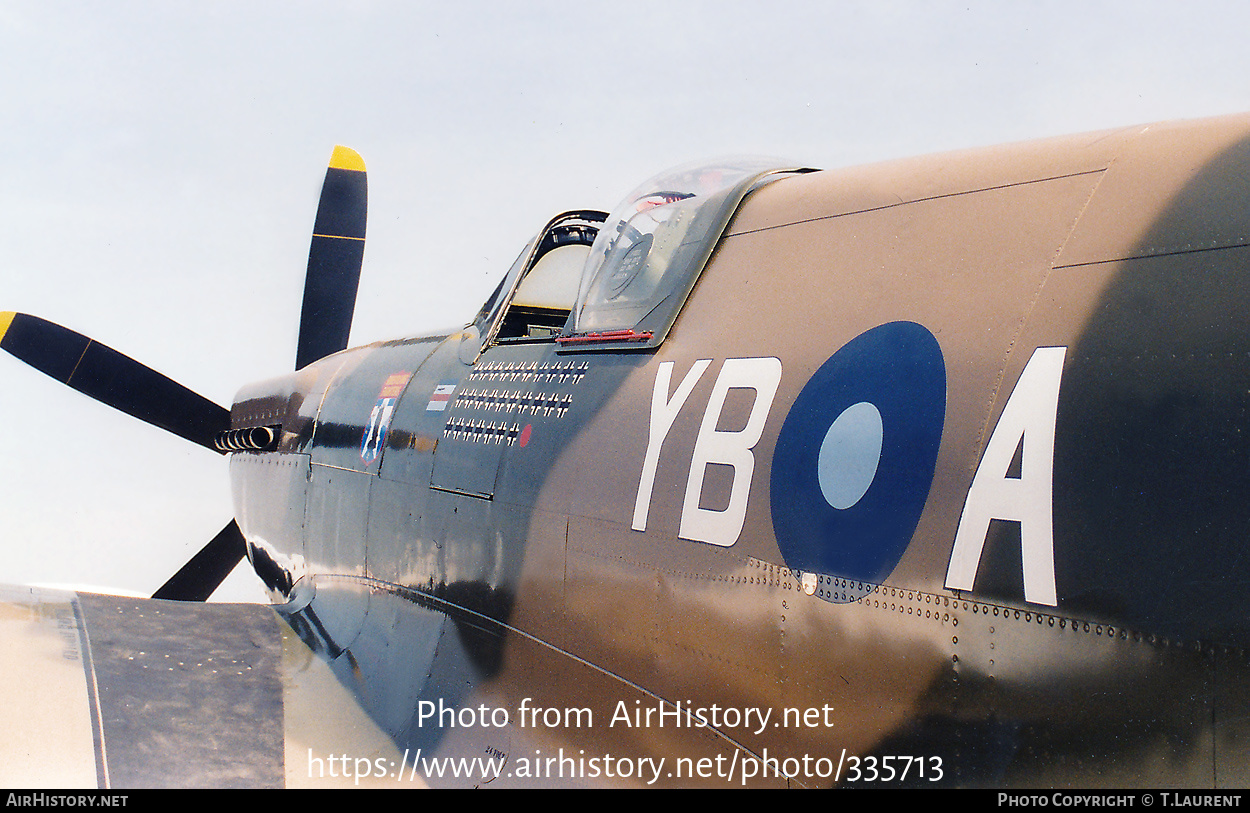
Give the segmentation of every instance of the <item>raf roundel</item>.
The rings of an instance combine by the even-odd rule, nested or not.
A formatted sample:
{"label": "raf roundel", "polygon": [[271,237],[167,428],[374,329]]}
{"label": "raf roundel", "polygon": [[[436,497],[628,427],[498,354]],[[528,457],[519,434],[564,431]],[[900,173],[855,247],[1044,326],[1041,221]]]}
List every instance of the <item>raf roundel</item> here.
{"label": "raf roundel", "polygon": [[[902,321],[880,325],[857,336],[831,356],[803,387],[785,419],[776,445],[771,474],[771,507],[774,530],[785,562],[791,569],[877,584],[895,568],[913,535],[932,483],[945,416],[946,378],[942,352],[936,338],[920,324]],[[842,600],[852,600],[863,592],[840,593]]]}

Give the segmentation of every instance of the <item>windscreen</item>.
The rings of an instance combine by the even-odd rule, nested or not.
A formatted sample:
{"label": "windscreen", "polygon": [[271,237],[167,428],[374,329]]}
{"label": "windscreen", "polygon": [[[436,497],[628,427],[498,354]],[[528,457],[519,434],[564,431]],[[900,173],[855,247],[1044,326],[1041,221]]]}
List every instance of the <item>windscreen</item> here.
{"label": "windscreen", "polygon": [[566,348],[617,341],[652,347],[666,334],[720,236],[742,199],[764,175],[785,171],[775,159],[731,159],[714,164],[682,167],[660,174],[639,187],[614,210],[600,230],[582,272],[577,305],[569,329],[561,343]]}

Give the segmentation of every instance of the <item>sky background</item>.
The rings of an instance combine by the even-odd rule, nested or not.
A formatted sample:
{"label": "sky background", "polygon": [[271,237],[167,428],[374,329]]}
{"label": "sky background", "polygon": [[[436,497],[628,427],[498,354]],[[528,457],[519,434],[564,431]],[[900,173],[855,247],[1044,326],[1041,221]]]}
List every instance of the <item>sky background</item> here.
{"label": "sky background", "polygon": [[[824,168],[1145,122],[1250,111],[1250,5],[1243,2],[679,2],[181,2],[0,2],[0,309],[33,313],[92,336],[228,407],[240,385],[292,369],[307,250],[324,168],[335,143],[358,149],[369,168],[370,221],[352,344],[424,333],[468,321],[534,231],[556,212],[576,208],[610,209],[639,182],[674,164],[726,155],[763,154]],[[98,405],[4,355],[0,363],[0,583],[80,583],[150,593],[231,518],[225,459]],[[218,597],[260,599],[254,576],[240,569]]]}

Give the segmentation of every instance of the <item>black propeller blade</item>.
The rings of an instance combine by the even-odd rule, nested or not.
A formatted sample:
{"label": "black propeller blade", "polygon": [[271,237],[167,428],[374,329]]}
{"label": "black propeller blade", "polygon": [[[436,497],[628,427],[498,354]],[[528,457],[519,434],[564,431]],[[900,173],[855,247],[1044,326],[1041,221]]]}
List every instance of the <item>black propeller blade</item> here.
{"label": "black propeller blade", "polygon": [[0,348],[48,375],[97,400],[139,419],[215,451],[213,440],[218,432],[229,428],[229,411],[116,350],[59,325],[27,314],[8,312],[0,314]]}
{"label": "black propeller blade", "polygon": [[[116,350],[52,322],[22,313],[0,312],[0,348],[28,364],[100,402],[220,453],[213,441],[218,432],[229,428],[229,411]],[[245,541],[236,523],[232,521],[152,597],[196,601],[206,600],[245,555]]]}
{"label": "black propeller blade", "polygon": [[365,167],[360,155],[347,147],[336,146],[330,161],[322,190],[309,254],[296,359],[296,370],[347,347],[363,258],[367,208],[367,187]]}
{"label": "black propeller blade", "polygon": [[153,594],[152,598],[187,601],[206,601],[230,573],[247,552],[245,540],[236,522],[232,521],[160,588]]}
{"label": "black propeller blade", "polygon": [[[229,411],[131,358],[65,327],[23,313],[0,312],[0,348],[52,377],[105,404],[219,453],[214,441],[218,434],[230,428]],[[332,154],[322,190],[309,256],[295,369],[347,347],[363,257],[367,202],[367,188],[364,162],[354,150],[339,146]],[[233,520],[154,594],[153,598],[204,602],[246,554],[246,541],[237,523]]]}

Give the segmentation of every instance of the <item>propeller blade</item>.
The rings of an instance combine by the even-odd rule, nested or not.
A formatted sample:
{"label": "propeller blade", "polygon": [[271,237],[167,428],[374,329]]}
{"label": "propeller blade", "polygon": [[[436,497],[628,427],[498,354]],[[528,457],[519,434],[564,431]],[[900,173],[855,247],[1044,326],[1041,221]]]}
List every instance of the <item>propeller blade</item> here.
{"label": "propeller blade", "polygon": [[102,403],[219,453],[213,442],[217,433],[230,427],[229,411],[116,350],[57,324],[24,313],[0,312],[0,348],[55,379]]}
{"label": "propeller blade", "polygon": [[186,601],[205,601],[225,579],[244,556],[246,552],[246,543],[237,523],[233,520],[161,587],[151,598]]}
{"label": "propeller blade", "polygon": [[356,151],[337,145],[332,155],[322,189],[308,261],[296,360],[296,370],[347,347],[363,258],[367,208],[367,186],[364,162]]}

